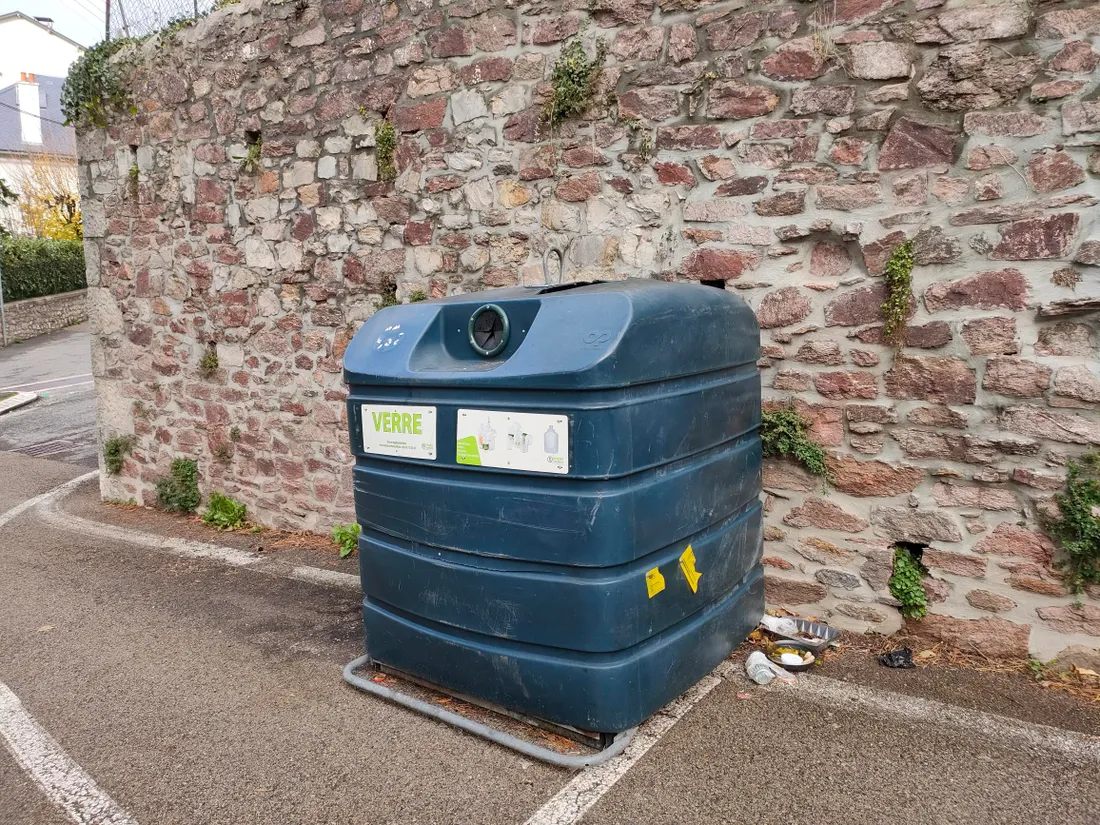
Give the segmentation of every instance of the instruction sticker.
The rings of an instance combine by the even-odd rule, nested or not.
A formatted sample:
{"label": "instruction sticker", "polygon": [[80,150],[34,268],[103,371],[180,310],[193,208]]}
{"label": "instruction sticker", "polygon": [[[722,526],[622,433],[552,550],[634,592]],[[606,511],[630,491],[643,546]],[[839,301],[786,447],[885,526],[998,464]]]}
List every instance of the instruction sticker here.
{"label": "instruction sticker", "polygon": [[696,558],[690,544],[681,555],[679,561],[680,568],[693,592],[697,593],[698,589],[698,583],[701,578],[701,574],[695,570]]}
{"label": "instruction sticker", "polygon": [[483,410],[459,409],[457,415],[456,444],[456,462],[460,464],[510,469],[528,472],[563,474],[569,471],[569,418],[565,415]]}
{"label": "instruction sticker", "polygon": [[648,594],[650,599],[665,589],[665,580],[659,569],[655,567],[647,572],[645,577]]}
{"label": "instruction sticker", "polygon": [[362,404],[361,411],[364,451],[369,454],[407,458],[436,459],[436,408],[431,406],[382,405]]}

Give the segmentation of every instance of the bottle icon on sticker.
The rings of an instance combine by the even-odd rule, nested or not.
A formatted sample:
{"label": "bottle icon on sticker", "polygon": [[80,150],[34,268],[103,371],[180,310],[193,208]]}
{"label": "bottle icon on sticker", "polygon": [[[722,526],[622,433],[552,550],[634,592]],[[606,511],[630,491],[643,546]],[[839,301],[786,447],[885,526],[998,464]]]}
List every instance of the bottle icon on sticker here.
{"label": "bottle icon on sticker", "polygon": [[491,451],[495,449],[496,430],[491,425],[490,421],[486,419],[485,423],[479,427],[477,435],[477,441],[482,450],[487,451]]}
{"label": "bottle icon on sticker", "polygon": [[551,424],[548,429],[544,434],[544,451],[548,454],[552,455],[557,453],[559,448],[559,435]]}

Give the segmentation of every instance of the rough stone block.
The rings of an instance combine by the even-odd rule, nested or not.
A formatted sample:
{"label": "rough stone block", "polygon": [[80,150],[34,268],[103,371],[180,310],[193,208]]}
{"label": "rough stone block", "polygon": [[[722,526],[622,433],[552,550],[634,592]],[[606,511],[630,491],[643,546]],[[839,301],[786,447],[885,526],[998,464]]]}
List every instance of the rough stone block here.
{"label": "rough stone block", "polygon": [[758,323],[762,329],[768,329],[786,326],[799,322],[807,318],[812,310],[812,305],[808,297],[795,287],[785,287],[766,294],[761,300],[756,312]]}
{"label": "rough stone block", "polygon": [[775,110],[779,102],[779,96],[772,90],[766,87],[748,85],[732,81],[718,81],[712,85],[707,98],[707,117],[715,118],[743,119],[767,114]]}
{"label": "rough stone block", "polygon": [[888,134],[878,156],[878,168],[883,171],[947,164],[951,164],[955,157],[955,145],[958,137],[957,133],[936,125],[922,123],[912,119],[903,117],[898,120]]}
{"label": "rough stone block", "polygon": [[905,44],[893,42],[864,42],[852,44],[849,48],[847,67],[848,73],[853,77],[870,80],[883,80],[897,78],[908,78],[912,70],[913,60],[911,48]]}
{"label": "rough stone block", "polygon": [[871,522],[877,534],[892,540],[925,543],[936,541],[957,542],[963,540],[957,524],[951,516],[940,511],[898,507],[877,506],[871,508]]}
{"label": "rough stone block", "polygon": [[960,280],[935,283],[925,291],[924,298],[926,309],[930,312],[935,312],[963,308],[992,309],[1001,307],[1013,310],[1022,310],[1029,305],[1029,284],[1027,278],[1017,268],[983,272]]}
{"label": "rough stone block", "polygon": [[680,266],[680,275],[695,280],[729,280],[738,278],[747,271],[756,267],[761,261],[760,253],[714,248],[704,248],[692,252]]}
{"label": "rough stone block", "polygon": [[819,529],[853,533],[861,532],[869,526],[867,521],[846,511],[834,504],[818,498],[807,498],[801,505],[792,509],[783,519],[784,524],[795,527],[814,527]]}
{"label": "rough stone block", "polygon": [[993,532],[980,540],[974,547],[974,553],[1024,558],[1045,566],[1049,565],[1053,557],[1054,547],[1050,539],[1042,533],[1009,523],[1002,523],[995,528]]}
{"label": "rough stone block", "polygon": [[1005,317],[990,317],[964,321],[961,334],[971,355],[1014,355],[1020,350],[1017,342],[1016,323],[1015,318]]}
{"label": "rough stone block", "polygon": [[765,587],[765,599],[768,604],[778,606],[793,606],[815,603],[825,598],[828,594],[827,588],[821,584],[816,582],[784,578],[765,573],[764,579]]}
{"label": "rough stone block", "polygon": [[838,491],[860,497],[896,496],[911,492],[922,482],[926,472],[921,468],[901,464],[878,461],[863,461],[850,456],[840,455],[830,455],[827,463],[833,475],[833,485]]}
{"label": "rough stone block", "polygon": [[1001,239],[992,252],[991,257],[997,260],[1033,260],[1066,257],[1078,233],[1080,219],[1077,213],[1063,213],[1045,217],[1016,221],[1000,229]]}
{"label": "rough stone block", "polygon": [[969,404],[974,402],[976,393],[975,371],[962,359],[933,356],[913,356],[897,354],[892,367],[885,375],[886,392],[890,397],[931,401],[939,403],[956,403]]}

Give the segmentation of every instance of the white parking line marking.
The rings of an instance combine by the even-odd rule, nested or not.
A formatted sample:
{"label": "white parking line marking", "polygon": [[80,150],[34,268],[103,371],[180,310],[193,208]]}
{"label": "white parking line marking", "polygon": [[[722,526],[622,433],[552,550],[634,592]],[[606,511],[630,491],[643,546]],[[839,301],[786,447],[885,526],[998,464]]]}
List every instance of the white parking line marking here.
{"label": "white parking line marking", "polygon": [[1028,747],[1054,753],[1070,759],[1076,763],[1092,762],[1100,766],[1100,738],[1080,733],[944,703],[849,683],[816,674],[808,678],[800,678],[794,690],[794,696],[845,710],[869,713],[895,719],[903,718],[909,721],[937,724],[954,730],[979,734],[982,740],[993,740],[1012,747]]}
{"label": "white parking line marking", "polygon": [[[30,382],[4,387],[0,387],[0,392],[17,390],[21,388],[36,387],[43,384],[47,384],[60,385],[64,382],[70,381],[74,379],[93,379],[91,372],[86,374],[79,374],[50,379],[44,379],[34,382]],[[83,382],[84,383],[91,383],[91,381]]]}
{"label": "white parking line marking", "polygon": [[30,776],[52,803],[63,809],[69,818],[79,825],[137,825],[136,820],[124,810],[77,764],[64,751],[56,741],[26,710],[16,695],[0,681],[0,736],[22,769]]}
{"label": "white parking line marking", "polygon": [[525,825],[569,825],[576,822],[640,760],[678,720],[722,682],[718,675],[724,668],[721,664],[717,670],[703,679],[644,723],[623,754],[601,765],[589,768],[579,773],[526,821]]}
{"label": "white parking line marking", "polygon": [[0,515],[0,527],[1,527],[28,510],[59,497],[63,497],[86,481],[98,475],[98,471],[92,471],[69,481],[47,492],[23,502]]}
{"label": "white parking line marking", "polygon": [[54,385],[38,388],[33,391],[37,392],[49,392],[64,389],[73,389],[94,384],[93,380]]}

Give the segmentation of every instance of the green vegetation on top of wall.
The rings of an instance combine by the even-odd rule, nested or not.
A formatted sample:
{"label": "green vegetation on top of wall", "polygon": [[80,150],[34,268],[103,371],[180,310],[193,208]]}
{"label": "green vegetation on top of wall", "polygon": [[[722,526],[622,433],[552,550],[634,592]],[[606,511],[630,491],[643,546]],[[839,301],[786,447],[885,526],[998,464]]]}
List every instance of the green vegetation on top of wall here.
{"label": "green vegetation on top of wall", "polygon": [[0,240],[0,265],[3,275],[3,300],[9,302],[61,293],[87,288],[83,243],[81,241],[6,237]]}
{"label": "green vegetation on top of wall", "polygon": [[140,42],[130,37],[101,43],[86,51],[72,64],[62,89],[60,101],[65,120],[65,125],[106,127],[109,114],[114,110],[124,110],[136,111],[132,105],[129,91],[124,80],[122,67],[110,59],[127,45]]}
{"label": "green vegetation on top of wall", "polygon": [[1093,452],[1086,455],[1079,462],[1069,462],[1065,491],[1054,495],[1060,512],[1058,519],[1049,519],[1044,526],[1051,535],[1058,540],[1067,557],[1059,563],[1067,585],[1076,593],[1083,591],[1086,585],[1100,583],[1100,453]]}

